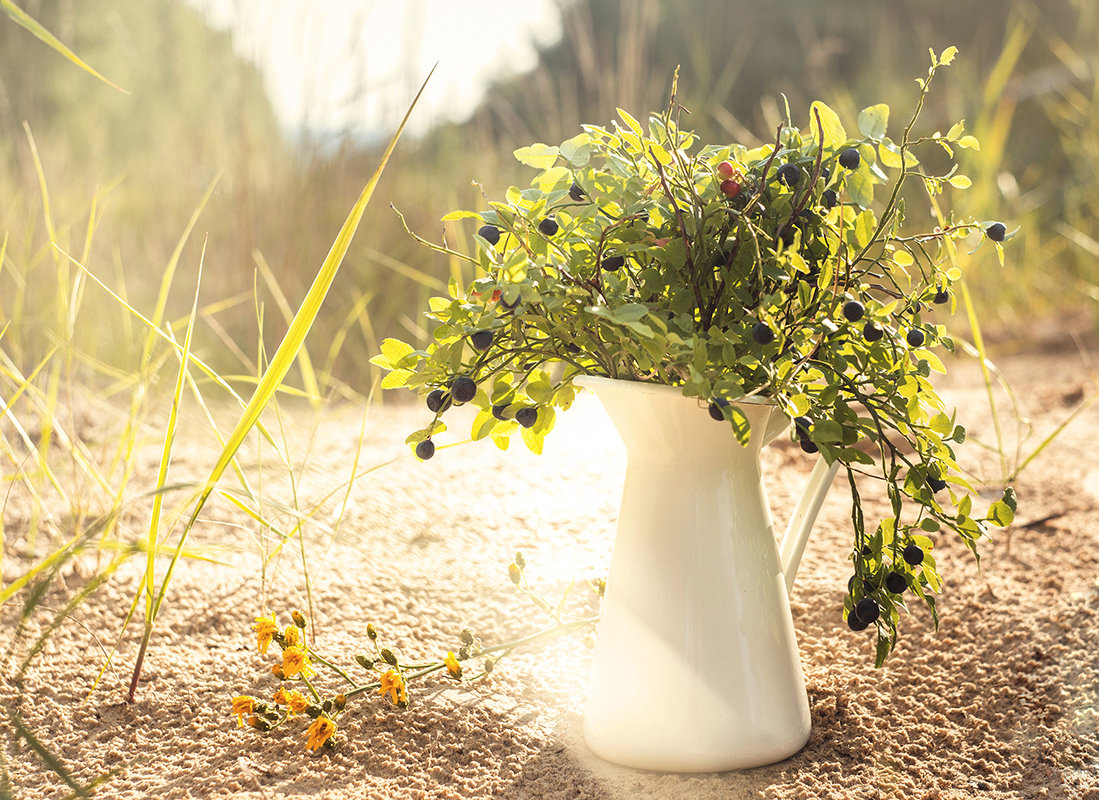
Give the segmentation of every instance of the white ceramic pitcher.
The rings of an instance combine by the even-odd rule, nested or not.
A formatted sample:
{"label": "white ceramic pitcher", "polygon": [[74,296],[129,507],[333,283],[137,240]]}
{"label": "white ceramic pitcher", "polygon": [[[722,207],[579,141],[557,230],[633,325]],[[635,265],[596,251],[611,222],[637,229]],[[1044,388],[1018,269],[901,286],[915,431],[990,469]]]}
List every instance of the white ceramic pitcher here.
{"label": "white ceramic pitcher", "polygon": [[788,597],[805,542],[837,468],[819,459],[780,546],[776,542],[760,469],[759,451],[789,426],[789,419],[774,405],[764,401],[739,403],[751,426],[750,444],[741,447],[728,424],[712,420],[704,404],[673,387],[585,376],[575,382],[595,391],[624,442],[628,458],[620,515],[596,643],[584,721],[584,738],[595,755],[619,764],[650,770],[693,772],[748,768],[782,760],[801,749],[810,733],[810,715]]}

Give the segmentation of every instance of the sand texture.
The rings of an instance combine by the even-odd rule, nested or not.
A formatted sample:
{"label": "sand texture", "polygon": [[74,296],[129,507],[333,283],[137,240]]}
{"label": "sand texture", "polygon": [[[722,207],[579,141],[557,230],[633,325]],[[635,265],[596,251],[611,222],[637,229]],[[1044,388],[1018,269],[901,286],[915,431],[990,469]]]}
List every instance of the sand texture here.
{"label": "sand texture", "polygon": [[[221,501],[213,503],[187,545],[213,560],[184,559],[175,573],[148,652],[136,704],[124,700],[139,641],[142,603],[98,689],[88,695],[137,592],[144,558],[132,559],[64,618],[20,680],[15,675],[37,637],[111,554],[90,552],[66,564],[15,641],[25,592],[0,608],[4,651],[0,698],[81,783],[118,768],[97,794],[110,798],[599,798],[1099,798],[1099,404],[1081,416],[1020,476],[1017,522],[984,546],[980,571],[961,542],[940,536],[934,551],[947,582],[938,633],[922,607],[902,619],[902,640],[884,668],[874,669],[871,637],[847,630],[839,615],[849,569],[850,509],[845,483],[837,480],[805,553],[792,604],[814,727],[807,746],[791,759],[764,768],[716,774],[661,774],[616,767],[596,759],[584,745],[581,728],[591,648],[584,636],[567,637],[502,660],[488,680],[464,686],[438,673],[412,686],[411,708],[399,711],[376,694],[356,698],[341,717],[337,749],[307,754],[304,722],[263,734],[238,725],[229,712],[233,695],[271,696],[277,686],[269,670],[275,651],[260,656],[249,625],[267,609],[286,625],[290,608],[312,609],[317,649],[354,671],[353,654],[364,648],[368,621],[407,659],[436,659],[457,647],[459,631],[468,625],[489,644],[538,629],[547,618],[508,582],[507,564],[522,550],[531,580],[547,597],[558,598],[575,578],[570,608],[577,614],[595,613],[598,601],[586,582],[607,572],[626,457],[599,404],[590,395],[561,417],[542,457],[531,455],[517,440],[506,454],[487,442],[440,449],[431,462],[416,463],[402,442],[428,415],[421,407],[390,403],[369,412],[360,469],[398,458],[363,477],[352,489],[341,520],[342,490],[305,524],[304,545],[294,536],[276,553],[277,537]],[[285,507],[310,508],[349,477],[363,409],[340,405],[318,419],[308,407],[290,407],[283,416],[297,473],[293,492],[271,451],[243,453],[242,462],[283,527],[293,526]],[[1032,430],[1024,457],[1094,388],[1077,357],[1030,357],[1003,362]],[[978,372],[964,364],[942,388],[972,435],[961,456],[982,477],[999,475],[999,458],[971,441],[995,438]],[[64,798],[72,792],[13,731],[11,718],[2,716],[0,734],[9,787],[17,798]],[[782,438],[763,455],[768,487],[779,530],[813,462]],[[210,434],[195,420],[181,436],[172,476],[179,481],[202,479],[214,460]],[[4,585],[25,572],[27,508],[14,494],[6,501]],[[138,540],[147,525],[147,505],[133,504],[121,520],[122,536]],[[151,428],[140,461],[146,485],[154,479],[160,442]],[[884,497],[867,485],[864,492],[868,520],[885,512]]]}

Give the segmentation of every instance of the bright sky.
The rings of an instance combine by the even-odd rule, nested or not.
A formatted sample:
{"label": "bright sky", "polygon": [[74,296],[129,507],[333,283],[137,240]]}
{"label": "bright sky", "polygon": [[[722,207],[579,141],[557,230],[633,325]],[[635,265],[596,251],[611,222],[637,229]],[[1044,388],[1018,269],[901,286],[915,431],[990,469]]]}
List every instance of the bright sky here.
{"label": "bright sky", "polygon": [[419,86],[437,60],[439,65],[415,114],[411,129],[420,131],[443,118],[460,119],[475,107],[488,81],[497,74],[526,71],[535,65],[535,43],[550,43],[561,35],[560,17],[556,0],[196,0],[187,1],[206,12],[213,26],[232,29],[236,50],[260,65],[281,122],[289,131],[304,127],[314,132],[345,132],[355,136],[387,136],[400,119]]}

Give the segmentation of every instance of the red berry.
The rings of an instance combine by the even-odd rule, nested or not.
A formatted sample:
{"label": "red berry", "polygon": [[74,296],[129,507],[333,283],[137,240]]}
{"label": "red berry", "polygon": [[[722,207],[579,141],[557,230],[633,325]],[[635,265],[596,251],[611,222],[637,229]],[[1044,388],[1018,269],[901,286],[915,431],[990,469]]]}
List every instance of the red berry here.
{"label": "red berry", "polygon": [[723,194],[730,198],[737,196],[741,190],[741,185],[735,178],[728,178],[720,183],[720,188]]}
{"label": "red berry", "polygon": [[735,169],[732,163],[726,160],[719,163],[716,168],[717,175],[724,180],[731,178],[735,174]]}

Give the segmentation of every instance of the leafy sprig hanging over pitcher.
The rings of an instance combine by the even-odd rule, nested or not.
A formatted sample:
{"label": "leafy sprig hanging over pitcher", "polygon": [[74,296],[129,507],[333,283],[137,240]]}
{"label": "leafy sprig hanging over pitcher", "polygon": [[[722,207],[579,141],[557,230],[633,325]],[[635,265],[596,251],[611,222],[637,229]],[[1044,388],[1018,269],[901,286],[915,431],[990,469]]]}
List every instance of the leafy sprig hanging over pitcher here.
{"label": "leafy sprig hanging over pitcher", "polygon": [[[515,432],[537,453],[559,410],[574,400],[573,378],[586,374],[671,385],[709,405],[710,415],[730,426],[743,443],[752,433],[734,401],[747,396],[767,396],[793,419],[792,434],[804,448],[846,468],[852,499],[852,574],[842,616],[855,631],[877,625],[879,666],[895,644],[900,611],[913,594],[927,604],[937,625],[934,597],[943,585],[932,551],[934,534],[952,530],[975,553],[988,525],[1003,526],[1012,520],[1016,502],[1011,489],[982,516],[973,510],[974,487],[962,476],[953,448],[966,434],[935,392],[930,376],[946,371],[936,349],[954,347],[935,311],[953,309],[957,246],[991,241],[1003,263],[1004,224],[956,218],[940,201],[944,192],[970,185],[954,163],[955,149],[980,147],[959,121],[945,134],[917,135],[916,124],[934,77],[957,53],[952,47],[932,58],[911,114],[896,138],[889,138],[890,109],[882,103],[862,110],[854,137],[825,103],[813,102],[805,131],[786,121],[766,146],[702,145],[680,126],[681,108],[674,100],[644,125],[624,111],[611,129],[590,125],[558,147],[537,144],[517,150],[517,159],[538,170],[528,189],[511,188],[485,212],[455,212],[444,219],[476,218],[479,247],[474,257],[418,239],[436,250],[473,263],[477,277],[466,287],[450,281],[449,296],[432,298],[427,316],[437,323],[426,351],[389,338],[373,362],[388,370],[383,388],[408,387],[424,395],[434,418],[407,438],[420,459],[432,458],[449,407],[467,402],[477,408],[471,435],[505,448]],[[891,516],[867,526],[855,475],[877,476],[890,500]],[[946,173],[927,172],[916,155],[925,148],[942,149],[951,165]],[[927,207],[905,213],[912,183],[923,186]]]}

